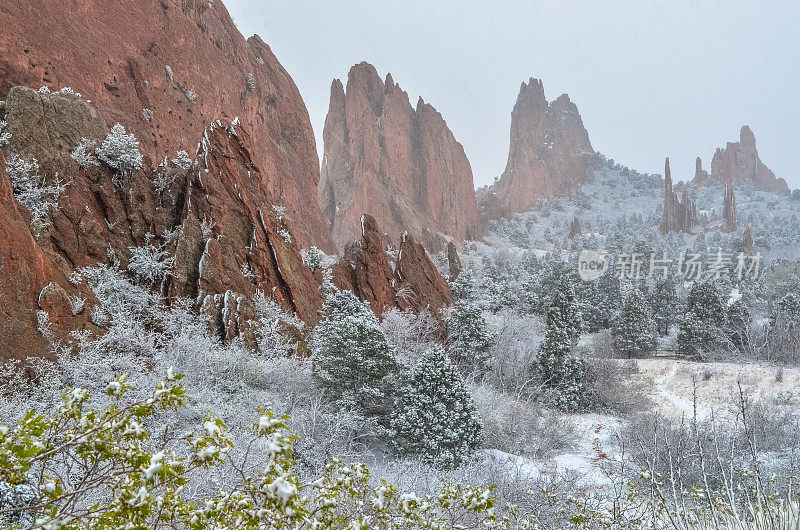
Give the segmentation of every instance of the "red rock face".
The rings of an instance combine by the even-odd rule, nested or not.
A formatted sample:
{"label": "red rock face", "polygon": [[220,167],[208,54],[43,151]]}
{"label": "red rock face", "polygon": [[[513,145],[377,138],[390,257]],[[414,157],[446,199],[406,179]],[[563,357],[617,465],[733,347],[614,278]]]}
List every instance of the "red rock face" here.
{"label": "red rock face", "polygon": [[[95,104],[110,125],[118,121],[138,137],[146,154],[156,161],[181,149],[193,153],[204,129],[217,119],[238,119],[251,134],[258,148],[253,154],[269,191],[286,209],[300,245],[312,244],[331,252],[334,247],[316,201],[319,168],[314,139],[307,111],[293,80],[258,36],[245,40],[234,25],[221,1],[169,0],[138,0],[134,2],[95,0],[55,2],[28,0],[7,3],[0,12],[0,100],[16,85],[53,88],[70,87]],[[145,109],[152,111],[152,118],[146,119]]]}
{"label": "red rock face", "polygon": [[692,228],[698,224],[695,204],[688,195],[688,186],[684,187],[681,199],[678,198],[677,193],[673,190],[673,186],[669,162],[669,157],[665,162],[665,193],[662,217],[662,221],[659,228],[662,234],[667,234],[671,232],[689,232]]}
{"label": "red rock face", "polygon": [[[15,359],[23,360],[28,356],[39,356],[48,355],[50,349],[43,335],[37,331],[38,325],[37,311],[42,310],[48,313],[55,338],[64,339],[71,330],[90,328],[87,316],[92,295],[72,285],[47,252],[40,248],[33,237],[13,195],[10,180],[5,171],[5,160],[0,152],[0,361]],[[73,316],[70,296],[90,299],[83,310]]]}
{"label": "red rock face", "polygon": [[789,189],[785,180],[777,177],[759,158],[754,135],[749,126],[745,125],[740,129],[740,142],[728,142],[725,149],[718,148],[713,157],[711,165],[711,178],[724,185],[728,183],[737,184],[748,181],[752,182],[757,189],[782,194],[788,193]]}
{"label": "red rock face", "polygon": [[361,217],[364,213],[374,216],[391,239],[398,239],[406,230],[436,249],[443,246],[438,233],[450,235],[458,240],[477,237],[477,218],[472,171],[461,144],[457,142],[440,114],[420,98],[415,109],[410,105],[407,94],[388,75],[383,82],[374,67],[364,62],[351,67],[346,92],[339,79],[332,82],[330,104],[323,135],[325,144],[319,195],[319,202],[337,245],[342,248],[361,233]]}
{"label": "red rock face", "polygon": [[352,290],[358,297],[369,302],[371,307],[378,317],[391,308],[419,310],[426,308],[437,310],[453,304],[453,300],[447,283],[435,267],[421,244],[414,242],[413,237],[407,234],[402,236],[394,271],[389,263],[377,222],[372,216],[364,215],[362,219],[362,237],[360,242],[348,245],[344,259],[333,267],[333,281],[339,288]]}
{"label": "red rock face", "polygon": [[174,205],[170,200],[161,200],[155,190],[149,167],[125,179],[124,187],[115,185],[112,179],[113,173],[109,168],[99,165],[83,169],[70,157],[70,153],[83,137],[100,145],[108,131],[103,118],[94,106],[74,96],[56,94],[44,95],[25,87],[15,87],[9,92],[5,105],[7,129],[12,135],[5,152],[15,154],[27,160],[38,159],[41,172],[51,184],[56,175],[67,185],[59,200],[59,208],[53,212],[51,224],[38,239],[40,245],[54,252],[63,262],[65,270],[106,261],[110,248],[123,265],[127,265],[128,247],[143,244],[145,233],[162,234],[177,223]]}
{"label": "red rock face", "polygon": [[565,93],[550,104],[546,101],[542,81],[531,78],[528,83],[523,83],[512,113],[509,154],[506,168],[499,181],[479,198],[483,215],[489,218],[495,218],[529,210],[538,200],[564,195],[584,181],[593,151],[588,135],[577,108]]}
{"label": "red rock face", "polygon": [[742,252],[752,252],[754,244],[751,231],[749,224],[745,230],[743,235],[742,248]]}
{"label": "red rock face", "polygon": [[702,161],[700,157],[696,157],[696,166],[695,175],[691,183],[695,187],[701,186],[706,182],[709,177],[708,171],[703,170],[702,165]]}
{"label": "red rock face", "polygon": [[251,138],[244,128],[236,124],[214,122],[204,134],[195,166],[191,171],[186,189],[181,228],[177,239],[171,295],[196,299],[206,313],[230,320],[220,322],[228,339],[243,331],[241,324],[253,315],[248,306],[257,289],[274,297],[278,302],[307,322],[316,323],[321,300],[314,277],[303,262],[290,225],[282,215],[268,189],[268,182],[257,163]]}

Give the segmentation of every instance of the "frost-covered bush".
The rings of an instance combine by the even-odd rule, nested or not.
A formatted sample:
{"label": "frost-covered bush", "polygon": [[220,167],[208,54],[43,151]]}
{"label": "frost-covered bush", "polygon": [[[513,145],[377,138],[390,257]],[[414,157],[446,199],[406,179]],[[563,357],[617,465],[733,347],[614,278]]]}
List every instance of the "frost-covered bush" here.
{"label": "frost-covered bush", "polygon": [[415,454],[445,469],[451,469],[462,465],[481,442],[482,430],[482,421],[460,375],[441,346],[434,346],[425,353],[414,367],[406,383],[403,387],[391,418],[391,427],[393,432],[392,447],[401,454]]}
{"label": "frost-covered bush", "polygon": [[[174,528],[319,528],[364,527],[365,522],[379,528],[445,528],[466,523],[475,528],[502,528],[511,525],[506,516],[498,515],[491,490],[445,483],[438,495],[426,497],[400,492],[386,481],[374,486],[367,467],[357,462],[346,463],[334,458],[314,482],[305,486],[294,470],[294,446],[296,439],[288,429],[288,417],[261,410],[249,424],[250,440],[244,453],[238,450],[225,422],[210,413],[195,420],[193,427],[187,431],[154,430],[154,422],[185,407],[189,397],[177,381],[183,377],[170,368],[152,392],[139,396],[126,375],[119,375],[106,386],[107,406],[95,406],[85,388],[68,389],[60,406],[44,414],[31,412],[15,425],[0,425],[0,495],[0,508],[6,521],[44,528],[61,528],[67,520],[73,528],[153,528],[159,526]],[[211,474],[228,465],[233,471],[232,482],[209,490],[186,487],[191,478]],[[265,457],[253,468],[254,453]]]}
{"label": "frost-covered bush", "polygon": [[71,151],[70,156],[81,168],[86,169],[99,165],[99,163],[95,155],[95,142],[87,138],[82,138],[79,144]]}
{"label": "frost-covered bush", "polygon": [[117,123],[112,127],[111,131],[103,141],[101,146],[96,149],[97,156],[101,161],[117,171],[120,176],[128,176],[142,168],[143,157],[139,149],[139,143],[133,134],[127,134],[125,128],[121,124]]}
{"label": "frost-covered bush", "polygon": [[154,117],[154,113],[153,109],[143,108],[140,114],[141,119],[146,122],[150,122],[153,118]]}
{"label": "frost-covered bush", "polygon": [[396,359],[394,348],[387,341],[374,314],[367,303],[360,301],[351,291],[341,291],[330,294],[323,307],[323,319],[315,329],[312,348],[313,371],[321,386],[333,396],[344,407],[360,409],[369,415],[384,415],[388,412],[391,398],[396,386],[396,378],[400,367]]}
{"label": "frost-covered bush", "polygon": [[325,268],[329,267],[338,261],[338,257],[334,255],[328,255],[318,248],[312,245],[308,250],[302,249],[301,254],[303,261],[309,269],[313,272],[321,268]]}
{"label": "frost-covered bush", "polygon": [[393,307],[382,315],[380,325],[388,341],[395,349],[400,360],[406,364],[411,365],[415,364],[428,349],[441,340],[442,331],[440,323],[432,312],[426,309],[416,313],[410,310],[402,311]]}
{"label": "frost-covered bush", "polygon": [[130,257],[128,265],[128,270],[132,272],[140,281],[151,285],[161,280],[168,274],[173,262],[173,257],[168,257],[168,252],[163,245],[155,245],[151,244],[152,234],[147,234],[145,238],[145,244],[141,247],[129,247]]}
{"label": "frost-covered bush", "polygon": [[30,211],[34,228],[39,229],[47,224],[48,217],[52,209],[57,207],[60,196],[67,186],[56,177],[51,185],[47,185],[45,178],[39,174],[39,166],[36,160],[27,161],[16,155],[12,155],[6,161],[6,171],[11,182],[15,198]]}
{"label": "frost-covered bush", "polygon": [[172,159],[173,164],[177,167],[185,171],[186,171],[190,168],[192,164],[192,160],[188,153],[184,150],[179,150],[176,154],[175,158]]}
{"label": "frost-covered bush", "polygon": [[7,127],[7,122],[4,120],[0,120],[0,147],[7,145],[10,141],[12,135],[8,132],[3,130]]}
{"label": "frost-covered bush", "polygon": [[278,235],[287,243],[292,243],[292,237],[289,231],[284,228],[279,228],[277,231]]}

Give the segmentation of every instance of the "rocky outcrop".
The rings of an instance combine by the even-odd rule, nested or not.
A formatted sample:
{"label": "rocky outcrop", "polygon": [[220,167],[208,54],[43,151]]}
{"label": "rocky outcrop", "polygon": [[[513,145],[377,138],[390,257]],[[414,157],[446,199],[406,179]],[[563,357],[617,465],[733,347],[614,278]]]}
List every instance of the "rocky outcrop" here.
{"label": "rocky outcrop", "polygon": [[[5,117],[11,137],[3,152],[29,160],[37,160],[41,173],[50,185],[56,177],[67,184],[59,199],[58,208],[52,212],[50,224],[38,234],[39,244],[59,256],[65,268],[74,268],[106,261],[110,249],[123,266],[127,265],[128,247],[142,245],[147,233],[162,235],[177,223],[174,201],[163,200],[155,190],[149,158],[144,161],[145,169],[125,178],[124,183],[114,184],[114,171],[94,160],[92,165],[82,168],[70,156],[71,151],[85,138],[95,146],[99,146],[108,133],[103,117],[95,107],[79,97],[67,94],[42,94],[27,87],[13,87],[5,101]],[[173,174],[176,185],[174,196],[181,197],[184,178]]]}
{"label": "rocky outcrop", "polygon": [[582,231],[580,223],[576,216],[570,224],[570,229],[568,235],[568,239],[572,239],[578,235],[582,235]]}
{"label": "rocky outcrop", "polygon": [[665,162],[665,194],[663,208],[662,221],[659,228],[662,234],[667,234],[671,232],[689,232],[698,222],[695,205],[689,196],[688,192],[689,186],[684,186],[681,199],[678,198],[677,194],[673,189],[673,185],[668,157]]}
{"label": "rocky outcrop", "polygon": [[477,237],[477,216],[472,171],[462,146],[455,138],[440,114],[420,98],[415,108],[409,103],[408,94],[394,83],[389,73],[383,82],[373,66],[363,62],[350,68],[346,89],[338,79],[332,82],[329,109],[323,133],[324,151],[318,197],[323,214],[330,227],[336,243],[341,249],[361,233],[361,216],[365,213],[372,215],[391,239],[396,240],[406,231],[427,244],[431,249],[444,247],[439,234],[446,234],[460,240]]}
{"label": "rocky outcrop", "polygon": [[539,200],[565,195],[583,182],[594,151],[576,105],[564,94],[551,103],[547,102],[541,80],[531,78],[528,83],[523,83],[511,115],[510,147],[506,168],[497,183],[479,197],[483,216],[492,218],[529,210]]}
{"label": "rocky outcrop", "polygon": [[749,224],[745,229],[743,236],[742,245],[742,252],[747,253],[753,251],[754,242],[752,236],[751,230]]}
{"label": "rocky outcrop", "polygon": [[748,126],[744,125],[741,129],[739,142],[728,142],[724,149],[718,148],[714,154],[711,164],[711,172],[710,179],[724,185],[728,183],[736,185],[746,182],[751,182],[757,189],[785,195],[790,190],[784,178],[778,178],[759,158],[754,134]]}
{"label": "rocky outcrop", "polygon": [[68,86],[92,101],[110,125],[119,121],[141,141],[143,151],[153,160],[160,160],[182,149],[192,153],[204,129],[219,118],[231,121],[237,117],[259,148],[252,154],[270,193],[286,208],[286,218],[292,223],[295,238],[303,247],[312,244],[331,252],[334,246],[317,204],[316,191],[319,178],[319,163],[308,113],[295,84],[264,42],[255,35],[246,41],[238,31],[221,1],[145,0],[126,2],[111,0],[88,0],[76,3],[32,0],[7,3],[0,12],[0,100],[16,85],[38,88],[43,85],[55,90]]}
{"label": "rocky outcrop", "polygon": [[709,177],[709,173],[702,168],[702,161],[700,157],[696,157],[696,164],[695,175],[693,179],[691,184],[695,187],[699,187],[703,185]]}
{"label": "rocky outcrop", "polygon": [[23,360],[29,356],[47,356],[51,350],[45,337],[40,331],[38,311],[44,311],[51,325],[49,331],[56,340],[64,339],[72,330],[92,329],[88,316],[93,297],[86,289],[70,284],[65,274],[47,252],[37,244],[32,234],[17,202],[13,196],[11,183],[5,169],[5,160],[0,152],[0,361],[15,359]]}
{"label": "rocky outcrop", "polygon": [[451,240],[447,246],[447,253],[449,277],[450,282],[458,278],[462,271],[462,265],[456,246]]}
{"label": "rocky outcrop", "polygon": [[401,306],[410,307],[417,311],[424,308],[439,309],[453,304],[453,299],[447,283],[439,273],[422,244],[415,242],[411,234],[403,234],[401,241],[397,263],[394,274],[398,292],[397,296]]}
{"label": "rocky outcrop", "polygon": [[737,228],[737,218],[735,193],[731,184],[727,183],[725,187],[723,199],[723,224],[724,222],[723,230],[727,232],[734,232]]}
{"label": "rocky outcrop", "polygon": [[321,302],[317,283],[307,266],[303,263],[291,226],[269,191],[263,174],[254,154],[253,140],[241,124],[217,121],[206,130],[187,184],[181,226],[178,232],[170,293],[174,297],[187,297],[197,301],[204,312],[217,319],[218,327],[227,339],[248,331],[253,311],[248,305],[257,290],[274,297],[277,302],[298,315],[304,322],[316,323]]}
{"label": "rocky outcrop", "polygon": [[402,236],[394,269],[390,264],[377,222],[372,216],[362,215],[362,236],[359,242],[348,245],[343,260],[332,267],[333,281],[338,288],[352,290],[358,297],[369,302],[372,309],[379,316],[391,308],[418,310],[429,308],[436,310],[453,304],[453,300],[448,285],[428,256],[423,246],[413,240],[413,236],[406,234]]}

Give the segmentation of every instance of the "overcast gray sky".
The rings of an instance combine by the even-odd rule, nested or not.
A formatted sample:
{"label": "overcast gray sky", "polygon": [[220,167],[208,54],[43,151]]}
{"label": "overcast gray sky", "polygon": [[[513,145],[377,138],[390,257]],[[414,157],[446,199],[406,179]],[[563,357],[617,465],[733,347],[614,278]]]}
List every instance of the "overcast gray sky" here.
{"label": "overcast gray sky", "polygon": [[331,80],[336,77],[345,81],[350,66],[365,59],[383,76],[389,71],[414,104],[419,95],[439,110],[471,160],[476,186],[489,183],[504,170],[508,150],[510,115],[521,82],[531,77],[542,78],[548,100],[566,91],[579,108],[594,148],[619,162],[644,172],[662,173],[664,156],[669,156],[674,177],[683,179],[693,177],[695,156],[701,156],[707,170],[715,148],[737,139],[741,124],[749,124],[754,131],[761,159],[780,177],[786,178],[792,188],[800,187],[800,171],[796,162],[800,140],[800,6],[795,1],[771,2],[737,0],[676,2],[644,0],[610,2],[557,0],[493,2],[464,0],[458,2],[318,1],[226,0],[226,5],[244,36],[259,33],[294,79],[309,110],[320,153]]}

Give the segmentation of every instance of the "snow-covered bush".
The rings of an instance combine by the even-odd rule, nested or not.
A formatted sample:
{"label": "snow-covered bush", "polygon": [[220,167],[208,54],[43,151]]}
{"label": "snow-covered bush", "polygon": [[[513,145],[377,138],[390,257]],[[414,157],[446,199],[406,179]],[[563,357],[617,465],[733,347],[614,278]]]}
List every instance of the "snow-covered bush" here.
{"label": "snow-covered bush", "polygon": [[7,145],[10,141],[12,135],[8,132],[3,130],[7,127],[7,121],[0,119],[0,147]]}
{"label": "snow-covered bush", "polygon": [[173,261],[172,257],[167,258],[168,252],[163,245],[155,245],[151,244],[152,235],[148,233],[145,237],[145,244],[141,247],[129,247],[130,257],[128,265],[128,270],[132,272],[139,280],[147,284],[151,285],[161,280],[168,274]]}
{"label": "snow-covered bush", "polygon": [[315,329],[312,348],[313,371],[322,387],[332,395],[344,407],[360,409],[369,415],[385,415],[388,411],[392,394],[395,389],[397,374],[400,368],[396,358],[394,348],[388,344],[377,319],[367,303],[360,301],[351,291],[342,291],[330,294],[323,307],[323,320]]}
{"label": "snow-covered bush", "polygon": [[146,122],[150,122],[153,118],[154,117],[154,113],[153,109],[143,108],[140,114],[141,119]]}
{"label": "snow-covered bush", "polygon": [[173,164],[177,167],[185,171],[189,170],[192,164],[192,160],[188,153],[184,150],[179,150],[176,154],[175,158],[172,159]]}
{"label": "snow-covered bush", "polygon": [[127,176],[132,174],[142,168],[143,157],[139,149],[139,143],[133,134],[127,134],[125,128],[121,124],[117,123],[112,127],[111,131],[103,141],[101,146],[96,149],[97,156],[101,161],[117,171],[120,176]]}
{"label": "snow-covered bush", "polygon": [[82,138],[79,144],[71,151],[70,156],[81,168],[86,169],[99,165],[99,163],[95,155],[95,142],[87,138]]}
{"label": "snow-covered bush", "polygon": [[425,353],[415,366],[401,392],[391,418],[391,427],[393,432],[392,445],[400,454],[415,454],[445,469],[451,469],[462,465],[481,442],[482,422],[475,405],[457,371],[441,346],[434,346]]}
{"label": "snow-covered bush", "polygon": [[277,231],[278,235],[287,243],[291,244],[292,242],[292,237],[289,231],[284,228],[279,228]]}
{"label": "snow-covered bush", "polygon": [[12,155],[6,161],[6,171],[11,182],[15,198],[31,212],[32,224],[35,229],[40,229],[47,224],[48,217],[52,209],[57,207],[60,195],[67,187],[56,177],[51,185],[47,185],[45,178],[39,174],[39,166],[37,160],[26,161],[16,155]]}
{"label": "snow-covered bush", "polygon": [[[296,439],[288,429],[289,418],[263,410],[251,420],[246,453],[239,452],[226,424],[211,413],[196,419],[191,430],[175,432],[153,430],[157,420],[185,408],[189,397],[177,381],[183,377],[170,367],[151,393],[139,393],[125,374],[119,375],[105,387],[107,406],[92,406],[90,394],[83,387],[66,391],[61,406],[44,414],[30,413],[16,425],[0,425],[0,474],[6,479],[0,484],[2,516],[14,518],[6,522],[29,524],[35,517],[37,528],[60,528],[66,520],[74,527],[206,528],[217,527],[334,529],[344,526],[363,527],[364,520],[379,528],[415,528],[450,527],[467,522],[474,528],[508,528],[509,520],[497,513],[491,490],[445,483],[438,495],[427,497],[402,492],[386,482],[373,486],[366,465],[333,459],[312,484],[305,486],[294,470],[294,446]],[[208,490],[185,487],[188,478],[212,474],[227,465],[239,471],[231,474],[233,481]],[[254,467],[254,454],[266,457]]]}
{"label": "snow-covered bush", "polygon": [[440,340],[441,327],[435,316],[430,310],[426,309],[416,313],[410,310],[402,311],[396,308],[391,308],[382,315],[380,325],[388,341],[395,349],[400,360],[405,364],[414,365],[427,350]]}

